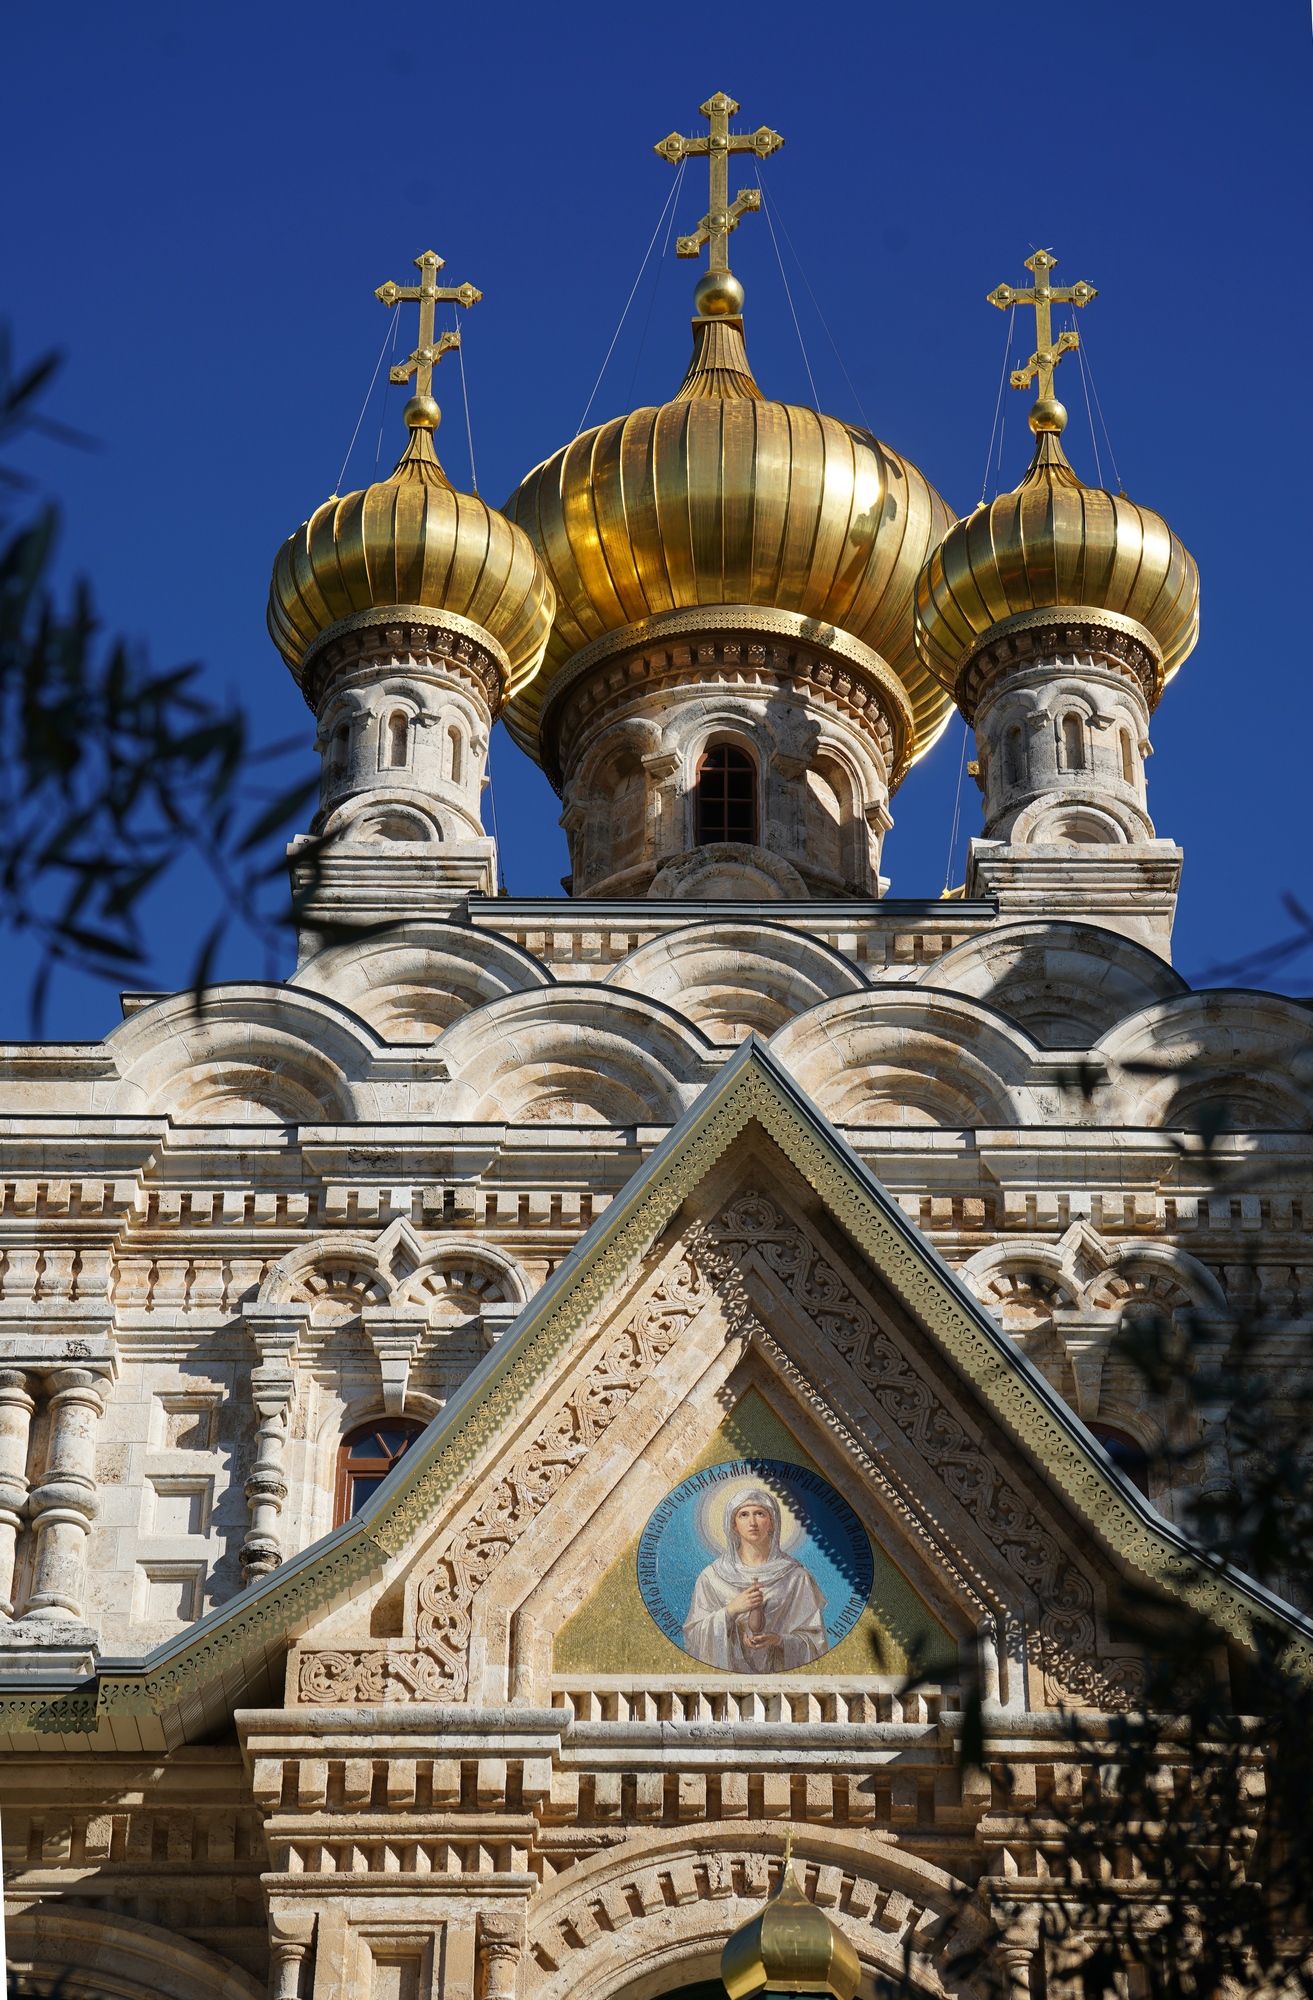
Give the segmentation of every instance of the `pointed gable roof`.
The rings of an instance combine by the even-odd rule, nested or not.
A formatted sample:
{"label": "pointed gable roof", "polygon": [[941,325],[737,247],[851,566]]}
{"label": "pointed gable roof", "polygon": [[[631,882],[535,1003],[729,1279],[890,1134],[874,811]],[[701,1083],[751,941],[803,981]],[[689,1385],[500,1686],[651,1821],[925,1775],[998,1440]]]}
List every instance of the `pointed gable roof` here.
{"label": "pointed gable roof", "polygon": [[241,1703],[278,1695],[276,1678],[288,1645],[317,1615],[354,1595],[424,1533],[438,1508],[466,1481],[560,1355],[661,1234],[679,1208],[750,1124],[757,1122],[804,1177],[837,1225],[928,1334],[960,1382],[975,1393],[1121,1571],[1179,1598],[1243,1645],[1259,1619],[1282,1624],[1295,1644],[1313,1653],[1313,1622],[1240,1573],[1209,1565],[1114,1466],[1069,1407],[1023,1355],[755,1034],[747,1039],[460,1388],[357,1516],[140,1660],[106,1657],[90,1679],[11,1677],[0,1680],[0,1729],[99,1735],[107,1746],[160,1749],[215,1732]]}

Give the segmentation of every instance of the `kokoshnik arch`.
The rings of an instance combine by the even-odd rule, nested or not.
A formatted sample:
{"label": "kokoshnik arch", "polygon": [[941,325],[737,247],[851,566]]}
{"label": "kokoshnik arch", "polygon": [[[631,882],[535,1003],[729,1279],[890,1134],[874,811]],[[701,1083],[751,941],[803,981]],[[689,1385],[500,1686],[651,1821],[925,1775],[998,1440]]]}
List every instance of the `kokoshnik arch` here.
{"label": "kokoshnik arch", "polygon": [[[1020,486],[958,521],[918,467],[866,430],[766,396],[753,375],[727,241],[759,196],[729,193],[732,154],[766,160],[784,141],[720,93],[658,152],[709,161],[689,369],[671,400],[587,430],[526,476],[501,511],[452,487],[435,453],[435,303],[478,303],[425,252],[418,286],[379,289],[388,310],[420,309],[406,447],[389,479],[321,503],[276,555],[268,627],[317,720],[322,799],[290,862],[301,907],[293,977],[124,999],[124,1021],[100,1043],[7,1048],[0,1080],[0,1656],[5,1882],[13,1962],[140,2000],[274,1992],[282,2000],[646,2000],[715,1978],[723,1947],[734,2000],[768,1980],[772,1927],[826,1913],[814,1986],[844,1999],[911,1953],[928,1992],[987,1921],[995,1891],[1038,1893],[1040,1861],[1018,1831],[1072,1705],[1096,1728],[1138,1700],[1144,1669],[1117,1618],[1127,1588],[1182,1589],[1181,1492],[1145,1456],[1180,1413],[1152,1408],[1112,1347],[1127,1312],[1223,1314],[1243,1281],[1298,1326],[1313,1292],[1305,1009],[1270,993],[1189,990],[1169,960],[1181,851],[1153,828],[1144,780],[1152,713],[1197,637],[1196,565],[1160,515],[1082,481],[1064,454],[1052,306],[1093,301],[1088,283],[1055,289],[1048,250],[992,302],[1036,310],[1034,457]],[[890,900],[881,868],[893,794],[957,708],[975,726],[984,817],[961,891],[935,903]],[[572,861],[562,900],[501,899],[479,807],[490,728],[499,717],[559,790]],[[1217,1102],[1268,1191],[1211,1199],[1172,1137]],[[983,1661],[992,1746],[1013,1774],[1006,1810],[953,1753],[965,1662]],[[1221,1662],[1243,1656],[1261,1592],[1219,1576],[1208,1600]],[[1229,1476],[1225,1411],[1203,1437],[1205,1481]]]}

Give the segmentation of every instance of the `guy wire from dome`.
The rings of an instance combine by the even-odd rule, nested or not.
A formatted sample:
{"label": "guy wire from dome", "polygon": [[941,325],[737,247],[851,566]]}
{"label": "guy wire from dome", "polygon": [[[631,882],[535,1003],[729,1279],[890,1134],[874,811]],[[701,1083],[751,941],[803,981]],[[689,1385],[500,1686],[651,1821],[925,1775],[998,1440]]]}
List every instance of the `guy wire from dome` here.
{"label": "guy wire from dome", "polygon": [[785,142],[767,126],[745,135],[728,130],[738,103],[719,92],[701,107],[711,130],[691,138],[674,132],[655,149],[675,165],[696,154],[709,157],[710,207],[695,231],[677,241],[678,254],[689,258],[708,246],[708,266],[694,289],[693,353],[684,380],[670,402],[633,411],[582,433],[528,474],[505,504],[505,512],[533,541],[556,591],[557,609],[542,671],[531,684],[513,691],[504,719],[513,738],[537,762],[555,761],[540,738],[543,707],[555,678],[581,651],[614,634],[699,607],[740,608],[745,630],[759,610],[779,611],[840,630],[881,658],[905,690],[912,716],[909,762],[926,753],[952,713],[943,687],[916,654],[913,599],[918,571],[956,517],[915,466],[863,429],[810,409],[767,399],[755,380],[744,346],[742,287],[728,268],[727,238],[762,197],[754,186],[728,199],[728,154],[738,151],[766,159]]}
{"label": "guy wire from dome", "polygon": [[920,658],[971,720],[997,647],[1049,643],[1075,645],[1077,629],[1101,628],[1121,662],[1140,679],[1150,710],[1198,640],[1199,579],[1196,563],[1161,516],[1119,494],[1083,484],[1059,443],[1068,413],[1053,392],[1054,368],[1080,344],[1074,328],[1052,337],[1051,307],[1060,302],[1082,308],[1098,295],[1085,281],[1061,289],[1048,282],[1057,258],[1042,248],[1026,260],[1035,282],[1023,290],[1000,284],[987,298],[1000,309],[1033,304],[1036,314],[1037,348],[1024,367],[1011,372],[1011,386],[1022,390],[1037,378],[1039,393],[1028,419],[1037,444],[1022,483],[952,526],[924,564],[916,590],[915,641]]}
{"label": "guy wire from dome", "polygon": [[389,479],[323,503],[284,544],[275,560],[268,607],[268,629],[311,706],[317,703],[314,662],[337,633],[359,625],[380,609],[393,609],[490,640],[501,684],[494,710],[538,671],[556,607],[552,586],[526,534],[479,498],[453,488],[434,452],[433,437],[442,415],[432,395],[432,371],[445,354],[460,348],[460,332],[434,333],[434,308],[442,300],[468,309],[483,296],[472,284],[441,288],[436,281],[444,260],[428,250],[415,259],[421,275],[418,286],[382,285],[375,296],[390,309],[405,301],[419,304],[419,342],[410,355],[389,372],[393,383],[415,380],[415,392],[402,411],[410,439]]}

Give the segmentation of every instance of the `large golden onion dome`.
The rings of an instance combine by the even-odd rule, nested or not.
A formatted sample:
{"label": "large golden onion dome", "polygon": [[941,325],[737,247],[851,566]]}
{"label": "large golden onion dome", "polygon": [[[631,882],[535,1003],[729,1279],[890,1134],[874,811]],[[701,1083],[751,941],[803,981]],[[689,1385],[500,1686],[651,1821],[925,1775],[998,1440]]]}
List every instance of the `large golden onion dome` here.
{"label": "large golden onion dome", "polygon": [[750,2000],[755,1994],[830,1995],[832,2000],[854,2000],[861,1976],[860,1960],[852,1943],[824,1911],[808,1899],[796,1877],[791,1859],[791,1842],[785,1853],[779,1887],[759,1914],[731,1935],[723,1949],[720,1970],[729,2000]]}
{"label": "large golden onion dome", "polygon": [[555,608],[553,587],[526,533],[476,496],[454,490],[437,459],[430,432],[439,412],[430,398],[416,396],[406,409],[411,441],[389,479],[325,503],[284,543],[274,563],[267,626],[299,685],[307,651],[326,630],[354,614],[380,607],[424,607],[457,615],[481,627],[500,645],[510,663],[509,694],[531,679],[541,663]]}
{"label": "large golden onion dome", "polygon": [[916,641],[920,657],[944,688],[954,691],[964,662],[984,635],[1011,617],[1058,607],[1079,607],[1129,620],[1148,634],[1162,663],[1152,701],[1191,652],[1199,634],[1199,582],[1196,562],[1160,515],[1117,494],[1084,485],[1068,462],[1059,439],[1066,411],[1052,398],[1039,401],[1030,415],[1038,443],[1022,484],[952,526],[924,565],[916,593]]}
{"label": "large golden onion dome", "polygon": [[903,682],[913,707],[917,756],[936,739],[952,710],[942,688],[916,656],[913,621],[915,578],[955,516],[917,468],[868,432],[807,408],[766,400],[752,375],[736,310],[742,291],[732,279],[733,294],[698,302],[721,316],[695,319],[693,360],[676,398],[586,430],[527,476],[505,504],[505,512],[532,539],[556,591],[557,609],[542,673],[514,694],[504,719],[519,745],[537,759],[539,714],[553,676],[586,644],[657,614],[698,607],[730,605],[774,607],[834,625],[880,654]]}

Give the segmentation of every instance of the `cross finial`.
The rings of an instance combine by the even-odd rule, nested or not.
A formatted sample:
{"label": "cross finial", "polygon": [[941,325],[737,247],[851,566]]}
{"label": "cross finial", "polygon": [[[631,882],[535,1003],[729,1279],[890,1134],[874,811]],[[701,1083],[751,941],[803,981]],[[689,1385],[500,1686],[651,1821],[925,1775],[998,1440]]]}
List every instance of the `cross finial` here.
{"label": "cross finial", "polygon": [[763,160],[784,144],[783,137],[765,125],[752,134],[730,134],[728,119],[740,109],[736,101],[719,91],[700,107],[701,114],[709,120],[710,132],[689,138],[674,132],[654,147],[657,154],[676,165],[694,155],[709,155],[710,207],[692,234],[676,239],[679,257],[696,257],[704,244],[709,244],[708,269],[695,290],[695,301],[703,317],[720,317],[740,312],[743,301],[742,288],[729,272],[727,241],[745,213],[760,208],[761,196],[758,188],[744,190],[730,203],[728,191],[728,155],[733,152],[750,152]]}
{"label": "cross finial", "polygon": [[406,300],[419,302],[419,343],[406,361],[391,368],[389,380],[403,385],[413,374],[416,378],[416,395],[406,407],[405,418],[411,428],[435,429],[441,415],[431,393],[433,367],[445,353],[460,346],[460,332],[444,331],[434,343],[434,314],[437,301],[450,301],[467,308],[481,299],[483,293],[467,282],[457,287],[439,287],[435,280],[445,261],[430,249],[414,260],[422,276],[419,286],[401,287],[390,281],[376,289],[375,296],[389,309]]}
{"label": "cross finial", "polygon": [[1073,330],[1063,331],[1054,342],[1051,327],[1051,305],[1066,302],[1082,308],[1097,296],[1097,290],[1083,280],[1068,288],[1051,287],[1047,279],[1057,260],[1048,250],[1040,249],[1024,262],[1034,275],[1034,282],[1027,288],[1018,290],[1001,283],[986,297],[1001,310],[1028,303],[1035,307],[1037,348],[1025,366],[1011,373],[1011,386],[1023,389],[1038,375],[1039,397],[1034,410],[1049,416],[1061,412],[1061,421],[1032,424],[1032,428],[1061,430],[1065,424],[1065,413],[1052,394],[1054,371],[1064,354],[1079,348],[1079,335]]}

